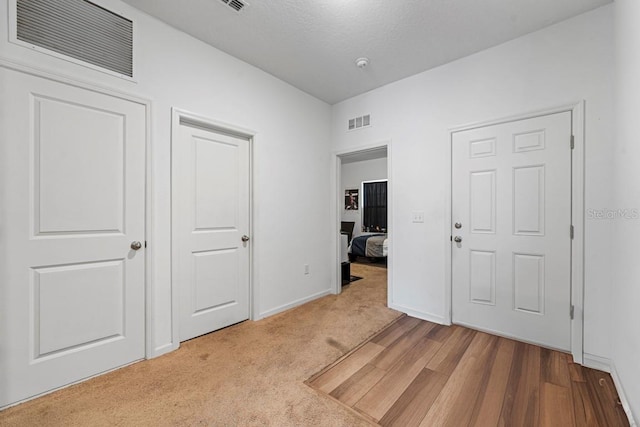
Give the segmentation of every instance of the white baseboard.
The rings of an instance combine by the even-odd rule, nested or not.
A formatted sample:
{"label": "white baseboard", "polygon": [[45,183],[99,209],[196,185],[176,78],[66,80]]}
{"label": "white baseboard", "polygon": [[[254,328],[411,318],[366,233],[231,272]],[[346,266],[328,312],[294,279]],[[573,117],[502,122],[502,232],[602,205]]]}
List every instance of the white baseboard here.
{"label": "white baseboard", "polygon": [[409,316],[439,324],[446,325],[450,325],[451,323],[447,321],[444,317],[423,312],[400,305],[396,304],[388,304],[389,308],[405,313]]}
{"label": "white baseboard", "polygon": [[607,358],[587,353],[584,353],[583,358],[583,365],[589,368],[595,369],[609,373],[611,373],[611,360]]}
{"label": "white baseboard", "polygon": [[614,364],[610,362],[610,367],[611,375],[619,397],[620,401],[629,421],[630,427],[637,427],[637,424],[634,419],[630,406],[619,378]]}
{"label": "white baseboard", "polygon": [[328,289],[311,295],[291,302],[277,307],[263,312],[259,313],[258,318],[253,320],[259,320],[279,313],[298,306],[322,297],[333,293],[333,289]]}
{"label": "white baseboard", "polygon": [[179,343],[176,343],[170,342],[157,347],[154,349],[152,354],[147,356],[147,359],[150,359],[155,358],[173,351],[179,348]]}
{"label": "white baseboard", "polygon": [[610,359],[588,353],[584,353],[584,366],[606,372],[611,374],[613,381],[621,403],[630,424],[630,427],[638,427],[634,419],[627,399],[613,362]]}

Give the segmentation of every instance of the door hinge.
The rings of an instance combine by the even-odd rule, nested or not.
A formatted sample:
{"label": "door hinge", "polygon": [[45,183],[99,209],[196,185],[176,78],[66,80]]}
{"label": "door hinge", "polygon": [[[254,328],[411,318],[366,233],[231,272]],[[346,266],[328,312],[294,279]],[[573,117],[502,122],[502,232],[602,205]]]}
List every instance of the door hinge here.
{"label": "door hinge", "polygon": [[572,225],[570,225],[570,239],[574,239],[574,226]]}
{"label": "door hinge", "polygon": [[571,135],[570,140],[570,148],[573,149],[575,148],[575,139],[574,135]]}
{"label": "door hinge", "polygon": [[574,305],[571,305],[570,308],[570,319],[573,320],[574,318]]}

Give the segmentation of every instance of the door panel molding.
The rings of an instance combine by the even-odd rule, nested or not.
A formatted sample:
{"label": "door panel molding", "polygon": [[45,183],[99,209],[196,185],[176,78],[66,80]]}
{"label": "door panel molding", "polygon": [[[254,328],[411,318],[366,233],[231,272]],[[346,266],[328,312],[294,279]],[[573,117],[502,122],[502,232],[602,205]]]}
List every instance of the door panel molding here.
{"label": "door panel molding", "polygon": [[[249,128],[217,120],[176,107],[172,107],[171,134],[171,143],[172,151],[181,138],[181,127],[186,126],[237,138],[246,139],[249,145],[249,236],[256,236],[259,231],[255,227],[253,219],[255,217],[257,208],[253,202],[255,189],[254,174],[254,152],[253,148],[257,137],[257,132]],[[257,252],[256,245],[260,244],[259,239],[253,238],[249,247],[249,320],[256,320],[259,316],[259,287],[257,283],[257,276],[255,257]],[[165,352],[177,349],[180,345],[179,323],[180,319],[180,295],[176,286],[178,279],[176,270],[171,265],[172,313],[172,337],[170,347]],[[173,175],[175,166],[172,159],[171,172],[171,189],[170,204],[172,208],[172,218],[174,214],[174,182]],[[175,233],[172,229],[171,236],[171,254],[172,264],[176,257]],[[204,227],[195,231],[205,233],[227,230],[218,228],[213,229]],[[221,307],[216,306],[205,310],[214,310]],[[227,306],[224,302],[221,306]]]}
{"label": "door panel molding", "polygon": [[[580,101],[551,108],[484,121],[470,123],[450,128],[449,133],[449,163],[447,161],[446,180],[448,186],[446,206],[446,216],[444,232],[445,267],[445,278],[444,323],[448,325],[452,324],[452,255],[451,232],[453,224],[452,213],[452,204],[453,138],[455,133],[478,128],[507,123],[565,112],[571,112],[571,127],[575,145],[571,153],[571,221],[575,229],[574,237],[571,241],[571,304],[574,308],[574,315],[571,321],[571,352],[575,362],[582,364],[584,359],[584,225],[584,201],[585,181],[584,177],[585,165],[585,100]],[[532,135],[527,135],[528,140],[514,141],[514,150],[523,151],[534,151],[538,149]],[[537,145],[544,144],[543,136],[537,136]]]}

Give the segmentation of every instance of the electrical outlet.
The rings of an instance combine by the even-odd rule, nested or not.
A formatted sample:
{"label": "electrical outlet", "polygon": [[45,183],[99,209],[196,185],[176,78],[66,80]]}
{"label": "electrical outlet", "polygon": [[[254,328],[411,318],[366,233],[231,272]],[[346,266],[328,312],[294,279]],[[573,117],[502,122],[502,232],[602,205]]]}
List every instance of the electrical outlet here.
{"label": "electrical outlet", "polygon": [[310,270],[309,269],[309,264],[305,264],[304,267],[304,274],[307,275],[308,275]]}
{"label": "electrical outlet", "polygon": [[412,222],[415,223],[424,223],[424,212],[413,212],[412,217],[413,218]]}

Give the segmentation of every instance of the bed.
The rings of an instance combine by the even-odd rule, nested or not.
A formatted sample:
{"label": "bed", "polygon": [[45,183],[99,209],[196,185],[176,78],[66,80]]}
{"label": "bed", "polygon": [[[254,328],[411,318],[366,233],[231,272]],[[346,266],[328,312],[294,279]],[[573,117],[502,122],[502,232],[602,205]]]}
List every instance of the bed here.
{"label": "bed", "polygon": [[357,256],[373,258],[382,258],[387,257],[388,249],[388,241],[387,234],[370,234],[368,235],[363,235],[355,237],[352,240],[348,250],[349,256],[351,260],[355,260]]}

